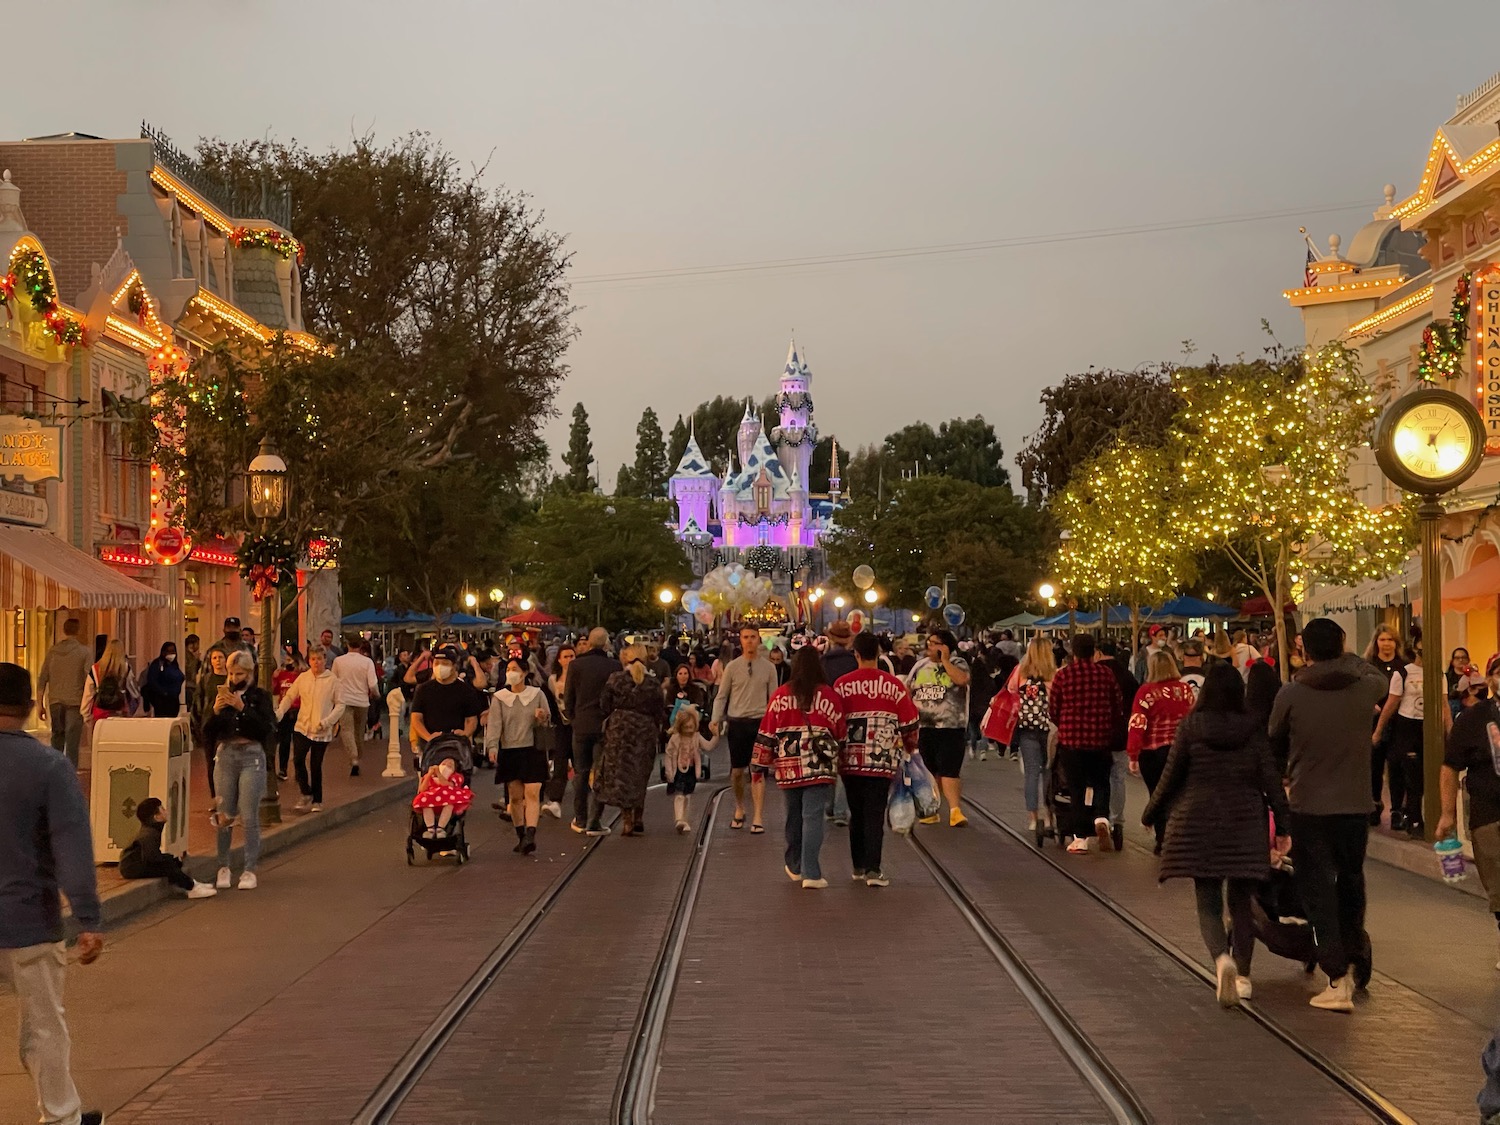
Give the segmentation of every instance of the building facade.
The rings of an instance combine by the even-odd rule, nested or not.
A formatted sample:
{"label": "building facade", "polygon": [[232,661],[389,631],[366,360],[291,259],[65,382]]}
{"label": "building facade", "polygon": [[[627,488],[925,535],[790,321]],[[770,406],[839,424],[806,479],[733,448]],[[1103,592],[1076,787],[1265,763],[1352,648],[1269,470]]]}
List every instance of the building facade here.
{"label": "building facade", "polygon": [[[1500,78],[1500,73],[1459,99],[1455,114],[1438,127],[1427,152],[1409,163],[1420,174],[1414,192],[1398,200],[1394,186],[1385,188],[1385,202],[1344,247],[1339,235],[1330,237],[1327,250],[1308,253],[1306,284],[1284,294],[1301,313],[1310,347],[1340,340],[1357,351],[1363,371],[1397,396],[1432,382],[1468,395],[1477,403],[1491,436],[1483,465],[1472,479],[1444,500],[1442,640],[1445,649],[1465,646],[1478,664],[1500,649],[1500,361],[1486,375],[1485,346],[1500,341]],[[1420,564],[1414,555],[1402,573],[1354,587],[1313,587],[1301,606],[1305,614],[1326,613],[1341,619],[1352,638],[1363,645],[1377,623],[1407,624],[1421,617]],[[1351,470],[1372,504],[1385,504],[1400,498],[1364,449]]]}

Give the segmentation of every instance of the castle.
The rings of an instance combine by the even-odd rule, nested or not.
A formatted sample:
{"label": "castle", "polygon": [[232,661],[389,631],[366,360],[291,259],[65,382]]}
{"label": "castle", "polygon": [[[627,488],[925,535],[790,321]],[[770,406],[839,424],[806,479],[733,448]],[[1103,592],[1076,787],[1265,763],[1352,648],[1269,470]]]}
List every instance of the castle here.
{"label": "castle", "polygon": [[760,545],[790,551],[787,570],[802,565],[806,552],[818,549],[820,536],[830,528],[841,496],[836,442],[832,454],[829,494],[812,496],[808,488],[811,457],[819,436],[810,389],[811,373],[792,340],[776,400],[780,422],[767,434],[750,398],[737,434],[738,472],[732,455],[723,478],[717,475],[692,434],[669,483],[669,494],[678,507],[677,536],[692,547],[717,547],[729,558]]}

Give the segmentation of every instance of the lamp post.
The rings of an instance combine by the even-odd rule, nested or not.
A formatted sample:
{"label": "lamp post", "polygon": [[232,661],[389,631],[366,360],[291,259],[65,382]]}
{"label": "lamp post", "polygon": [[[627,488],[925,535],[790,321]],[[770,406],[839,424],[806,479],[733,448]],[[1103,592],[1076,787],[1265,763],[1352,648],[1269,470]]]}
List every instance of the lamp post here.
{"label": "lamp post", "polygon": [[[252,511],[261,522],[261,534],[266,534],[273,519],[279,518],[284,510],[287,480],[287,466],[275,450],[270,438],[262,438],[258,453],[247,468]],[[279,593],[275,585],[260,599],[260,657],[259,682],[266,691],[270,690],[276,667],[275,658],[278,643],[277,628]],[[279,824],[281,817],[278,781],[275,768],[275,746],[269,742],[263,748],[266,760],[266,787],[259,812],[262,825]]]}
{"label": "lamp post", "polygon": [[664,642],[669,628],[669,620],[670,606],[677,600],[678,594],[669,588],[664,587],[659,591],[658,598],[662,606],[663,618],[663,636]]}
{"label": "lamp post", "polygon": [[595,614],[595,620],[594,624],[596,628],[600,627],[602,618],[602,599],[603,583],[598,575],[594,572],[589,585],[589,599],[594,606]]}

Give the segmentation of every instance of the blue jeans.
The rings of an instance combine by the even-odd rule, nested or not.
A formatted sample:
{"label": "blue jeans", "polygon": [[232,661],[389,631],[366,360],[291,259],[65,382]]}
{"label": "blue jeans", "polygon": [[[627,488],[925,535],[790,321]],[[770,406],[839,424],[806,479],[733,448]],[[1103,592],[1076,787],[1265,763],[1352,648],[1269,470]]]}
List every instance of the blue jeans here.
{"label": "blue jeans", "polygon": [[[259,821],[259,806],[266,789],[266,755],[261,745],[255,743],[243,744],[226,744],[218,746],[215,762],[215,785],[221,814],[227,817],[239,816],[244,834],[244,871],[255,871],[261,844],[261,829]],[[228,866],[233,828],[231,824],[217,829],[217,853],[219,867]]]}
{"label": "blue jeans", "polygon": [[812,785],[783,789],[786,806],[786,838],[785,863],[787,868],[806,879],[822,878],[819,856],[825,833],[824,816],[833,786],[827,782]]}
{"label": "blue jeans", "polygon": [[84,720],[78,704],[68,704],[53,701],[49,715],[51,726],[51,734],[50,743],[53,749],[65,754],[76,770],[79,764],[80,743]]}
{"label": "blue jeans", "polygon": [[842,778],[836,778],[834,785],[834,790],[830,807],[825,814],[830,820],[841,820],[847,822],[851,816],[846,791]]}
{"label": "blue jeans", "polygon": [[1019,753],[1023,770],[1025,807],[1029,813],[1036,813],[1040,807],[1046,768],[1046,751],[1047,731],[1017,728],[1010,745]]}
{"label": "blue jeans", "polygon": [[1124,825],[1126,789],[1129,759],[1128,752],[1122,749],[1112,752],[1111,774],[1110,819],[1113,825]]}

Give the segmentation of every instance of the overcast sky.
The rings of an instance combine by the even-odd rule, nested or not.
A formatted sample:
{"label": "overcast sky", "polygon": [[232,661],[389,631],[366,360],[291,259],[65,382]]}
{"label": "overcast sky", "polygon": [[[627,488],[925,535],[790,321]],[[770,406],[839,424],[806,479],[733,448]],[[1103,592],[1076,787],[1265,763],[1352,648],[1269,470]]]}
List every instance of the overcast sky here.
{"label": "overcast sky", "polygon": [[[1454,0],[1435,6],[1377,0],[1076,0],[1069,4],[975,0],[653,0],[532,3],[368,0],[79,0],[5,5],[0,137],[71,131],[129,137],[146,117],[188,148],[200,135],[293,137],[319,147],[371,128],[382,137],[429,129],[464,160],[489,161],[493,180],[530,193],[572,248],[580,330],[548,439],[560,453],[573,403],[586,403],[606,484],[633,450],[635,421],[649,404],[666,423],[715,393],[762,396],[774,389],[793,328],[811,364],[819,425],[853,447],[913,421],[983,413],[1013,455],[1039,420],[1038,392],[1072,370],[1178,358],[1184,338],[1222,356],[1262,347],[1261,317],[1292,343],[1299,327],[1279,293],[1300,282],[1304,223],[1322,246],[1335,229],[1348,240],[1393,181],[1402,197],[1415,187],[1433,133],[1463,94],[1500,69],[1494,4]],[[1260,221],[793,268],[781,267],[672,278],[600,281],[601,276],[1016,239],[1266,214],[1291,213]]]}

